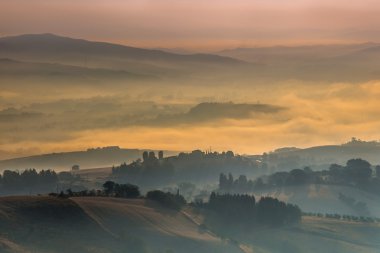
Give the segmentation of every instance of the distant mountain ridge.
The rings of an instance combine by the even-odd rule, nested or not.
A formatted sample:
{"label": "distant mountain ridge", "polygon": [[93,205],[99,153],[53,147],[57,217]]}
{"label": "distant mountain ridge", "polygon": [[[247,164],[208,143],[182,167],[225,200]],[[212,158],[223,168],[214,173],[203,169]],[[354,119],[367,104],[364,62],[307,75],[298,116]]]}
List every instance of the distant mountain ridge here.
{"label": "distant mountain ridge", "polygon": [[[153,76],[164,79],[168,78],[175,81],[199,83],[200,80],[212,81],[216,84],[223,82],[235,82],[236,80],[265,81],[293,80],[349,82],[376,80],[380,79],[380,49],[380,44],[370,43],[339,45],[325,45],[283,46],[230,49],[212,53],[184,53],[184,51],[163,49],[147,49],[115,44],[65,37],[52,34],[26,34],[17,36],[0,38],[0,58],[29,62],[52,63],[95,69],[107,69],[115,71],[126,71],[133,74]],[[108,78],[108,74],[95,76]],[[125,80],[125,76],[119,76],[119,80]],[[51,80],[51,76],[47,76],[48,80],[54,81],[58,78]]]}
{"label": "distant mountain ridge", "polygon": [[380,47],[379,43],[366,42],[368,43],[333,45],[312,45],[290,46],[255,47],[249,48],[238,48],[228,49],[217,52],[214,53],[218,55],[233,57],[234,58],[252,62],[261,61],[269,62],[276,61],[295,61],[316,60],[325,58],[344,57],[345,55],[358,54],[362,52],[370,51]]}
{"label": "distant mountain ridge", "polygon": [[104,56],[130,60],[161,61],[189,61],[195,62],[200,61],[222,63],[242,63],[242,61],[227,57],[209,54],[191,54],[185,55],[166,52],[161,50],[145,49],[104,42],[97,42],[81,39],[70,38],[47,33],[48,34],[30,34],[0,38],[0,56],[3,58],[16,58],[21,57],[28,58],[34,56],[40,56],[42,60],[62,60],[67,57],[74,56],[71,54],[77,54],[83,57],[94,55],[99,57]]}

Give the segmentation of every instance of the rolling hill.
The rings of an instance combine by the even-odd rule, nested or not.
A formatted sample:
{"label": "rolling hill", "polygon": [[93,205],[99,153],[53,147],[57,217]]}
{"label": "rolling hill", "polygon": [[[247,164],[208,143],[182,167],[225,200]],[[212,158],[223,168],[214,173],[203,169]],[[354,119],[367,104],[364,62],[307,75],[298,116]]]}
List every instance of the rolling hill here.
{"label": "rolling hill", "polygon": [[125,200],[109,198],[77,198],[65,200],[47,197],[9,197],[0,199],[0,252],[27,252],[98,253],[129,252],[133,253],[152,252],[218,252],[233,253],[241,252],[237,247],[225,243],[209,233],[201,233],[197,225],[184,215],[161,207],[155,203],[142,200]]}
{"label": "rolling hill", "polygon": [[315,170],[328,169],[331,164],[335,163],[344,165],[350,159],[360,158],[369,161],[372,165],[376,165],[380,164],[380,144],[376,141],[368,141],[354,140],[344,144],[338,145],[329,145],[317,146],[306,148],[300,148],[292,147],[280,148],[267,153],[263,156],[249,156],[254,160],[258,160],[265,161],[269,167],[276,171],[281,171],[309,166]]}
{"label": "rolling hill", "polygon": [[[340,45],[321,45],[288,47],[284,46],[230,49],[212,54],[182,54],[174,53],[169,50],[145,49],[103,42],[97,42],[60,36],[52,34],[26,34],[17,36],[0,38],[0,59],[9,59],[31,63],[18,70],[20,75],[29,74],[41,63],[58,64],[79,67],[82,72],[88,72],[103,80],[114,74],[111,80],[124,80],[132,75],[154,77],[156,81],[163,79],[181,83],[198,84],[204,82],[218,84],[222,82],[229,83],[239,80],[246,85],[251,85],[257,81],[266,81],[291,80],[324,81],[333,82],[340,81],[355,82],[373,80],[380,77],[378,60],[379,56],[378,52],[379,44],[371,43]],[[44,75],[50,78],[51,69],[59,66],[48,66],[47,71],[41,68],[40,75]],[[0,75],[5,77],[10,74],[3,71]],[[10,81],[20,80],[14,75]],[[77,74],[80,69],[72,69]]]}
{"label": "rolling hill", "polygon": [[285,63],[297,63],[315,61],[323,59],[331,59],[335,57],[340,57],[352,54],[360,54],[361,51],[371,50],[376,48],[380,45],[376,43],[364,43],[362,44],[334,45],[286,46],[261,47],[251,48],[241,48],[229,49],[218,52],[216,54],[235,58],[250,62],[259,62],[267,64]]}
{"label": "rolling hill", "polygon": [[289,227],[277,228],[266,227],[247,232],[235,233],[234,242],[220,239],[206,229],[200,229],[199,225],[202,221],[202,215],[189,208],[179,212],[167,209],[154,202],[141,199],[132,200],[96,197],[84,197],[68,199],[60,199],[48,197],[2,197],[0,201],[0,252],[24,253],[28,252],[55,253],[96,253],[100,252],[109,253],[129,252],[134,253],[147,252],[151,253],[170,252],[186,253],[191,252],[247,253],[252,252],[266,253],[273,252],[293,253],[302,252],[310,253],[323,252],[347,253],[360,252],[372,253],[379,252],[380,240],[380,228],[378,224],[367,224],[356,222],[346,222],[322,218],[304,217],[301,224]]}
{"label": "rolling hill", "polygon": [[[85,151],[79,151],[56,153],[47,154],[25,157],[3,160],[0,161],[0,172],[6,169],[19,170],[23,170],[28,168],[43,169],[53,169],[57,171],[65,171],[70,170],[73,165],[78,164],[82,169],[90,168],[109,167],[115,165],[119,165],[124,162],[130,162],[142,157],[142,153],[146,150],[132,149],[124,149],[117,147],[105,147],[103,148],[89,149]],[[165,151],[165,155],[173,155],[179,153],[174,151]]]}
{"label": "rolling hill", "polygon": [[118,79],[140,80],[147,81],[157,79],[156,77],[147,75],[130,73],[124,70],[116,70],[100,68],[91,68],[79,66],[74,66],[55,63],[50,63],[28,62],[12,60],[13,59],[2,58],[0,61],[0,77],[8,79],[13,78],[17,78],[22,73],[23,78],[27,78],[30,80],[34,80],[31,78],[50,78],[50,80],[63,78],[68,80],[73,79],[84,79],[88,78],[95,79],[104,79],[111,80]]}
{"label": "rolling hill", "polygon": [[[303,211],[326,214],[333,214],[337,213],[343,215],[364,216],[380,217],[380,196],[372,193],[366,192],[356,188],[352,187],[332,185],[320,185],[310,184],[312,185],[292,186],[288,186],[281,188],[268,189],[255,192],[255,196],[269,196],[280,199],[280,200],[298,205]],[[340,194],[353,198],[356,202],[360,202],[364,203],[366,207],[356,208],[338,198]]]}
{"label": "rolling hill", "polygon": [[264,65],[267,67],[262,69],[261,75],[267,76],[278,77],[282,79],[297,79],[311,81],[323,81],[334,82],[338,81],[353,82],[376,80],[380,77],[378,70],[379,66],[379,44],[375,43],[365,43],[361,44],[332,45],[286,46],[263,47],[251,48],[239,48],[226,50],[215,53],[219,55],[231,57],[253,63]]}
{"label": "rolling hill", "polygon": [[[150,68],[156,68],[160,66],[163,68],[176,68],[179,64],[184,65],[188,64],[225,65],[229,66],[243,64],[245,62],[228,57],[208,54],[196,54],[184,55],[165,52],[160,50],[144,49],[102,42],[96,42],[65,37],[52,34],[28,34],[17,36],[0,38],[0,58],[7,58],[24,61],[52,63],[58,63],[77,66],[84,66],[101,68],[124,69],[133,68],[134,65],[139,65],[147,70]],[[135,66],[134,70],[139,69]]]}

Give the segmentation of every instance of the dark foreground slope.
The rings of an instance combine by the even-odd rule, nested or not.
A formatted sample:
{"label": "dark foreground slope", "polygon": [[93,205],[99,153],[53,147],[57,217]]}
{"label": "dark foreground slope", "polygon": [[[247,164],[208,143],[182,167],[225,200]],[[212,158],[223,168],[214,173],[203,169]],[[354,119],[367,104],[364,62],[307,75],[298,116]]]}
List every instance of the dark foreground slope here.
{"label": "dark foreground slope", "polygon": [[96,197],[61,199],[46,197],[2,197],[0,201],[0,252],[24,253],[28,252],[51,253],[120,253],[138,253],[142,252],[151,253],[186,252],[215,253],[255,252],[270,253],[276,252],[287,253],[295,253],[299,252],[314,253],[320,252],[351,253],[357,252],[374,253],[380,252],[380,224],[341,221],[310,217],[305,217],[301,224],[290,227],[278,228],[257,228],[250,232],[244,231],[233,231],[232,240],[221,240],[206,229],[199,228],[203,218],[201,214],[196,212],[189,208],[184,211],[178,212],[164,208],[156,203],[142,199],[132,200]]}
{"label": "dark foreground slope", "polygon": [[84,253],[88,252],[95,253],[128,252],[132,253],[149,252],[224,252],[228,253],[241,252],[237,247],[223,242],[213,235],[199,232],[197,225],[184,215],[158,206],[153,203],[142,200],[125,200],[109,198],[87,198],[61,199],[45,197],[6,197],[0,199],[0,252],[35,252]]}
{"label": "dark foreground slope", "polygon": [[114,238],[103,230],[73,201],[46,197],[5,197],[0,199],[0,252],[87,252],[120,252],[119,242]]}

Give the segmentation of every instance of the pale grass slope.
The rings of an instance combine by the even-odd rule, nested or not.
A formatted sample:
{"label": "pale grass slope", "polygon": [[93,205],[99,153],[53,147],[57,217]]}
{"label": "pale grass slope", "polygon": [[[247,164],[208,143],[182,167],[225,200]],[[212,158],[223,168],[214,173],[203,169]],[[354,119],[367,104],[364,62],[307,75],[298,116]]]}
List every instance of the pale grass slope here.
{"label": "pale grass slope", "polygon": [[[359,216],[365,215],[367,216],[380,217],[380,196],[353,187],[330,185],[303,185],[301,186],[290,186],[281,188],[277,188],[255,192],[255,196],[271,196],[287,202],[299,205],[302,210],[306,212],[322,213],[323,214],[328,213],[333,214],[337,213],[343,215],[343,214]],[[346,196],[353,198],[357,201],[364,202],[368,206],[369,215],[356,210],[339,199],[340,192]]]}
{"label": "pale grass slope", "polygon": [[151,253],[173,252],[178,253],[236,253],[241,252],[250,253],[317,253],[321,252],[338,253],[380,253],[380,228],[379,224],[358,223],[306,217],[301,224],[290,227],[278,228],[258,228],[248,232],[236,231],[233,238],[238,244],[230,240],[221,240],[211,232],[199,229],[199,225],[204,221],[202,215],[189,207],[180,212],[165,208],[155,202],[142,199],[133,200],[101,197],[80,197],[69,199],[62,199],[46,197],[4,197],[0,198],[0,252],[28,253],[33,252],[48,253],[120,253],[131,252],[127,243],[131,238],[141,240]]}
{"label": "pale grass slope", "polygon": [[133,200],[110,198],[86,198],[72,198],[78,205],[106,231],[115,237],[129,235],[133,235],[139,237],[143,237],[145,242],[152,248],[163,248],[181,249],[177,252],[235,252],[240,252],[237,248],[221,240],[208,232],[201,232],[197,223],[185,214],[164,208],[152,201],[140,199]]}
{"label": "pale grass slope", "polygon": [[283,229],[273,229],[269,228],[243,235],[239,239],[246,244],[251,246],[252,252],[261,253],[317,253],[321,252],[338,253],[380,253],[380,228],[378,224],[369,224],[348,222],[332,220],[323,218],[305,217],[301,225],[295,227]]}
{"label": "pale grass slope", "polygon": [[[198,224],[183,213],[165,208],[154,202],[148,201],[142,199],[132,200],[112,198],[92,197],[65,199],[46,197],[18,196],[20,197],[0,197],[0,252],[25,253],[33,252],[44,253],[152,253],[180,252],[187,253],[193,252],[206,253],[237,253],[242,252],[237,246],[222,240],[210,233],[200,230]],[[135,249],[136,245],[140,245],[139,249]],[[148,250],[142,252],[141,247]]]}

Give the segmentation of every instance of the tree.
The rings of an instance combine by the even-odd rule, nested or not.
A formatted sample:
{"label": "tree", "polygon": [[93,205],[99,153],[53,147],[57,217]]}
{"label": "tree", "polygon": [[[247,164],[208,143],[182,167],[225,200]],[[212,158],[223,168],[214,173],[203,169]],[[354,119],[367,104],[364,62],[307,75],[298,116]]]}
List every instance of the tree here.
{"label": "tree", "polygon": [[136,198],[140,196],[140,192],[138,186],[130,184],[115,184],[114,187],[115,197],[132,198]]}
{"label": "tree", "polygon": [[376,177],[380,179],[380,165],[377,165],[375,169],[376,173]]}
{"label": "tree", "polygon": [[347,161],[346,168],[346,172],[351,180],[358,184],[362,184],[362,185],[368,182],[372,175],[371,163],[361,159],[352,159]]}
{"label": "tree", "polygon": [[148,153],[149,152],[145,151],[143,153],[143,162],[147,162],[148,160]]}
{"label": "tree", "polygon": [[106,181],[103,185],[104,191],[106,195],[109,195],[114,193],[115,187],[115,182],[111,181]]}
{"label": "tree", "polygon": [[19,186],[20,188],[21,181],[19,173],[15,172],[16,171],[5,170],[3,173],[3,181],[2,179],[3,184],[6,189],[17,189]]}
{"label": "tree", "polygon": [[178,194],[173,194],[169,192],[165,192],[158,190],[152,190],[154,191],[149,191],[146,196],[147,198],[148,199],[156,201],[169,208],[176,209],[174,210],[179,210],[183,207],[182,206],[186,204],[186,201],[183,196],[182,196]]}
{"label": "tree", "polygon": [[227,190],[230,190],[232,187],[234,181],[233,177],[231,173],[229,173],[228,178]]}
{"label": "tree", "polygon": [[152,151],[150,152],[149,153],[148,157],[150,161],[153,161],[157,159],[154,152]]}
{"label": "tree", "polygon": [[219,177],[219,189],[223,191],[226,190],[227,190],[228,186],[228,182],[227,177],[225,174],[221,173]]}
{"label": "tree", "polygon": [[230,159],[234,157],[234,153],[231,151],[227,151],[226,153],[226,157]]}
{"label": "tree", "polygon": [[290,181],[287,183],[297,185],[304,184],[308,182],[308,177],[307,173],[303,170],[299,169],[295,169],[291,171],[288,180]]}

